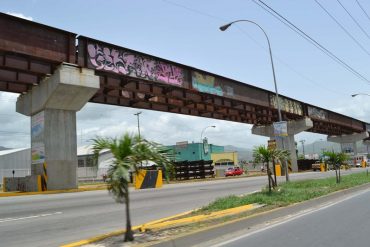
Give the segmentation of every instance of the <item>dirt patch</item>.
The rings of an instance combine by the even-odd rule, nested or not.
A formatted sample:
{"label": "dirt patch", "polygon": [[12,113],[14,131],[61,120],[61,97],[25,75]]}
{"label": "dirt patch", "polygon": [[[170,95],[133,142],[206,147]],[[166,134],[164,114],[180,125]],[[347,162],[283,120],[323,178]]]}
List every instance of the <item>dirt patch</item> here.
{"label": "dirt patch", "polygon": [[135,241],[127,243],[123,242],[124,235],[120,235],[107,238],[103,240],[87,245],[82,245],[85,247],[114,247],[149,246],[168,239],[177,237],[201,230],[205,228],[214,226],[230,221],[252,216],[256,214],[268,211],[277,207],[268,206],[262,207],[238,214],[227,216],[220,218],[179,226],[166,228],[165,229],[151,230],[142,233],[138,231],[135,231]]}

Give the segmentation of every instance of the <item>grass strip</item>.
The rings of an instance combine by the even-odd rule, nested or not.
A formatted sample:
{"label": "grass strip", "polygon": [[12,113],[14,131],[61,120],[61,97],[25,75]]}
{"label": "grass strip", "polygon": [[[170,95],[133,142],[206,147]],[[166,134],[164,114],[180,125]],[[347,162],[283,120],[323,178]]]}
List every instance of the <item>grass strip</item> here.
{"label": "grass strip", "polygon": [[320,179],[313,179],[289,182],[287,183],[281,183],[276,189],[269,193],[267,188],[259,192],[243,196],[230,196],[217,199],[206,206],[193,213],[196,214],[203,214],[226,209],[254,203],[264,204],[268,206],[277,207],[281,207],[315,198],[337,191],[368,183],[370,182],[370,176],[367,176],[367,172],[347,175],[341,177],[341,183],[337,184],[335,177]]}

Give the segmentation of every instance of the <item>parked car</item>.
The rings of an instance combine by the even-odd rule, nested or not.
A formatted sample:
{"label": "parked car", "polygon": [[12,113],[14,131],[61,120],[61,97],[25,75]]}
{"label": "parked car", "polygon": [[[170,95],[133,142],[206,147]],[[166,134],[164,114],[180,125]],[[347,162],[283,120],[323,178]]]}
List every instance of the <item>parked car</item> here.
{"label": "parked car", "polygon": [[229,168],[225,170],[225,177],[231,176],[242,175],[244,172],[244,170],[239,167],[232,167],[234,168]]}

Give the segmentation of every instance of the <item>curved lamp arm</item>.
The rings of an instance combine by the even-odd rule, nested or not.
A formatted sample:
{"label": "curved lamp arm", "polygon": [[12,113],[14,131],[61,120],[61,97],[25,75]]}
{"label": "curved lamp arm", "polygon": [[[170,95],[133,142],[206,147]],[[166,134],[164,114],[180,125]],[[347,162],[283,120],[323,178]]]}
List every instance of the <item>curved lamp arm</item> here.
{"label": "curved lamp arm", "polygon": [[237,20],[229,23],[220,27],[219,29],[222,31],[224,31],[228,29],[232,24],[239,22],[248,22],[253,24],[257,26],[264,34],[267,40],[268,45],[272,69],[274,82],[276,96],[276,100],[277,104],[279,121],[281,122],[282,120],[281,110],[279,97],[277,85],[276,81],[276,77],[275,72],[273,60],[271,48],[270,41],[266,33],[262,27],[260,25],[253,21],[244,19],[240,19],[242,20]]}

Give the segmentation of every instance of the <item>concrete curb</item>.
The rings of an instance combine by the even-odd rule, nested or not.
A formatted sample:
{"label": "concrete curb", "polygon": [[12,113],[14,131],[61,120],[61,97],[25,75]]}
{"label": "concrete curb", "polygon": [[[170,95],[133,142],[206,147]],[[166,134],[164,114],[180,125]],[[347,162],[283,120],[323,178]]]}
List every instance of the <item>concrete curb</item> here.
{"label": "concrete curb", "polygon": [[100,186],[88,187],[84,187],[76,189],[60,190],[41,191],[39,192],[4,192],[0,193],[0,197],[5,197],[20,196],[33,195],[50,194],[67,193],[80,192],[89,191],[102,190],[106,190],[107,188],[107,186],[106,185],[102,185]]}
{"label": "concrete curb", "polygon": [[[191,223],[203,221],[211,219],[219,218],[225,216],[239,213],[254,209],[255,208],[260,207],[260,205],[254,204],[249,204],[242,206],[238,207],[224,210],[215,212],[208,214],[194,216],[177,219],[176,218],[189,214],[194,211],[189,211],[168,217],[153,221],[145,223],[141,225],[135,226],[131,229],[135,230],[139,230],[143,232],[150,229],[156,229],[165,228],[186,223]],[[87,239],[82,240],[61,246],[62,247],[76,247],[95,242],[100,241],[107,238],[119,235],[125,233],[125,230],[115,231],[110,233],[104,234]]]}
{"label": "concrete curb", "polygon": [[182,218],[178,219],[174,219],[180,215],[176,216],[173,216],[167,219],[158,220],[158,221],[154,223],[152,222],[144,224],[138,229],[143,232],[147,230],[151,230],[155,229],[166,228],[172,226],[180,225],[186,223],[191,223],[203,221],[211,219],[214,219],[229,215],[236,214],[253,209],[259,207],[259,205],[255,204],[250,204],[238,207],[205,214]]}
{"label": "concrete curb", "polygon": [[[60,246],[61,247],[76,247],[88,244],[106,239],[107,238],[123,234],[125,233],[125,230],[119,230],[110,233],[99,235],[98,236],[87,239],[82,240],[68,244]],[[132,227],[132,230],[136,230],[140,227]]]}
{"label": "concrete curb", "polygon": [[[59,246],[62,247],[76,247],[95,242],[111,237],[123,234],[127,231],[123,230],[119,230],[113,232],[100,235],[90,238],[71,243],[65,245]],[[167,220],[169,220],[175,218],[191,213],[193,211],[188,211],[168,217],[153,221],[149,222],[142,225],[132,227],[132,230],[141,230],[143,226],[144,225],[150,225]]]}

